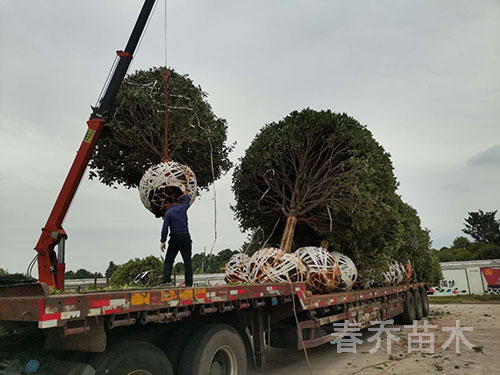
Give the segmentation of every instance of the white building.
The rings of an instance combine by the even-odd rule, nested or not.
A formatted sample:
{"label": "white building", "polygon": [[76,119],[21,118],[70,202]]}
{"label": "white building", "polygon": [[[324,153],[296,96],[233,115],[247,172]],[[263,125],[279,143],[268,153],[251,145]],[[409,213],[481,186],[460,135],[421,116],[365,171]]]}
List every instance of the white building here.
{"label": "white building", "polygon": [[440,262],[444,278],[439,286],[434,287],[429,290],[431,294],[437,296],[444,296],[466,294],[475,294],[479,295],[486,294],[500,294],[500,259],[495,259],[491,260],[478,260],[468,261],[446,262]]}

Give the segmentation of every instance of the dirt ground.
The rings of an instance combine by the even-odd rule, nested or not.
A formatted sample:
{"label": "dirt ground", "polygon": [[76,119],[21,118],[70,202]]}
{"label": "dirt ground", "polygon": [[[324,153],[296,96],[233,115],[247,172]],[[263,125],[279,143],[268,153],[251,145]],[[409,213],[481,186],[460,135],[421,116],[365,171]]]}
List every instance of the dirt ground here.
{"label": "dirt ground", "polygon": [[[366,341],[374,333],[363,330],[363,343],[357,346],[357,353],[337,353],[337,345],[328,344],[308,350],[313,375],[354,374],[368,375],[373,374],[402,374],[406,375],[419,374],[500,374],[500,304],[451,304],[449,305],[432,305],[428,323],[438,327],[429,331],[434,333],[434,353],[408,352],[407,334],[412,329],[404,329],[402,325],[395,325],[403,330],[397,334],[400,338],[400,342],[392,342],[392,355],[387,354],[385,348],[386,342],[384,334],[381,349],[373,355],[368,352],[375,345]],[[305,375],[309,374],[303,352],[284,349],[270,349],[266,366],[262,369],[251,371],[251,375],[267,374],[272,375]],[[448,339],[450,332],[442,332],[441,327],[454,327],[456,319],[460,319],[460,327],[473,327],[473,332],[464,332],[464,335],[476,349],[470,349],[461,342],[460,349],[461,353],[455,353],[455,341],[445,351],[440,347]]]}

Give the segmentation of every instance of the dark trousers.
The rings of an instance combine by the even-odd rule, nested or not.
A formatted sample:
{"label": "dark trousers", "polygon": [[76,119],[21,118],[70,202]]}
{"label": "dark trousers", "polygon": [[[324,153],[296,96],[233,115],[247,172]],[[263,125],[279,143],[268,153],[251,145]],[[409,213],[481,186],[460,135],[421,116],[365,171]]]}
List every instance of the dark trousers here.
{"label": "dark trousers", "polygon": [[180,252],[183,259],[185,270],[185,286],[192,286],[193,282],[193,274],[191,257],[192,243],[190,236],[188,232],[183,232],[181,233],[175,233],[171,235],[168,244],[164,265],[163,278],[163,282],[167,283],[171,282],[171,275],[174,262],[177,255]]}

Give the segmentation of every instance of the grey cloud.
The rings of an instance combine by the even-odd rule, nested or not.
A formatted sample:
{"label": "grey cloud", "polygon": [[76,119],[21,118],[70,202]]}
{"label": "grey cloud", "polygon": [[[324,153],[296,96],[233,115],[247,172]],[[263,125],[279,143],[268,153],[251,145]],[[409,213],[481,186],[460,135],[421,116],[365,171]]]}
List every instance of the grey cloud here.
{"label": "grey cloud", "polygon": [[[368,126],[378,141],[391,153],[403,198],[416,208],[438,247],[448,245],[460,231],[465,212],[479,208],[500,208],[499,175],[483,172],[479,165],[494,167],[498,148],[492,146],[500,137],[500,73],[500,3],[496,0],[473,1],[463,0],[421,1],[382,0],[358,2],[341,0],[275,1],[194,0],[188,1],[168,0],[168,64],[187,74],[209,94],[209,100],[216,114],[228,120],[228,140],[239,142],[231,158],[236,162],[263,124],[280,119],[292,110],[308,107],[346,112]],[[4,0],[0,2],[0,45],[2,49],[0,99],[0,267],[22,272],[34,254],[33,247],[85,131],[85,122],[117,50],[123,47],[142,3],[136,0],[80,1],[54,0],[42,2]],[[83,268],[103,271],[110,259],[118,263],[153,253],[159,255],[158,248],[160,224],[141,205],[136,191],[103,187],[99,182],[84,180],[64,225],[70,236],[68,243],[68,269]],[[233,201],[230,173],[217,183],[218,222],[216,252],[227,247],[237,248],[247,236],[240,232],[229,205]],[[130,70],[143,69],[164,64],[163,5],[159,4]],[[196,253],[210,248],[214,238],[212,193],[205,192],[191,208],[189,219]]]}
{"label": "grey cloud", "polygon": [[495,167],[500,171],[500,143],[487,149],[473,156],[467,160],[467,165],[474,167]]}

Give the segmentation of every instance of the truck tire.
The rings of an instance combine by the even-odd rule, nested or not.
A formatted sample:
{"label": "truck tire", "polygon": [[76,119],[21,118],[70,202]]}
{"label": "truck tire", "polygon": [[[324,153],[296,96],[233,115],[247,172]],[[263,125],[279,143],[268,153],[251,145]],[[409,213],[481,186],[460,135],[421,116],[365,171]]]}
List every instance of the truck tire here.
{"label": "truck tire", "polygon": [[423,308],[422,297],[420,292],[417,288],[416,290],[414,290],[413,294],[415,302],[415,319],[418,320],[419,320],[423,319]]}
{"label": "truck tire", "polygon": [[429,301],[427,291],[425,287],[424,287],[422,288],[421,288],[420,292],[422,300],[423,312],[423,316],[425,317],[429,316],[430,310],[429,305]]}
{"label": "truck tire", "polygon": [[182,324],[169,331],[166,335],[162,340],[162,342],[158,345],[166,355],[175,373],[177,373],[178,368],[180,359],[185,345],[188,340],[191,336],[199,327],[193,324]]}
{"label": "truck tire", "polygon": [[189,339],[184,348],[179,365],[178,375],[210,375],[214,374],[229,375],[247,375],[247,357],[243,340],[237,330],[231,326],[223,324],[210,324],[201,328]]}
{"label": "truck tire", "polygon": [[112,346],[104,352],[98,354],[88,363],[96,370],[95,375],[174,375],[173,371],[169,361],[165,354],[158,348],[151,344],[139,341],[126,341]]}
{"label": "truck tire", "polygon": [[402,314],[401,315],[401,322],[404,324],[408,324],[408,325],[412,324],[415,319],[415,302],[414,297],[412,292],[411,291],[406,293],[406,297],[403,303],[404,310]]}

